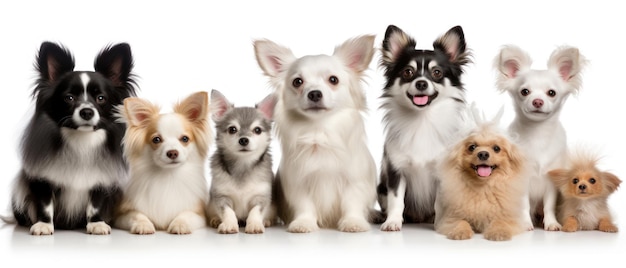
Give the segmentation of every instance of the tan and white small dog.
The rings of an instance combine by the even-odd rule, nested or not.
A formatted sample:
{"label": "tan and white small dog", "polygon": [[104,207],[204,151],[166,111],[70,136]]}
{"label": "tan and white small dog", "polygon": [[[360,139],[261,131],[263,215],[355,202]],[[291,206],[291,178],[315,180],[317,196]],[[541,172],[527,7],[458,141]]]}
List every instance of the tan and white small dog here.
{"label": "tan and white small dog", "polygon": [[207,92],[196,92],[174,106],[173,113],[160,113],[160,107],[141,98],[127,98],[120,109],[121,119],[127,123],[127,131],[123,140],[124,152],[129,162],[130,180],[124,188],[124,198],[113,226],[127,230],[134,234],[152,234],[159,230],[164,230],[173,234],[190,234],[193,230],[206,226],[205,210],[209,195],[207,182],[205,178],[206,160],[213,135],[208,122],[209,101]]}
{"label": "tan and white small dog", "polygon": [[615,175],[606,171],[602,171],[597,167],[598,157],[586,151],[580,149],[572,153],[570,167],[565,169],[556,169],[547,173],[558,189],[560,193],[557,210],[557,215],[558,219],[562,225],[562,231],[569,232],[574,232],[580,230],[599,230],[605,232],[617,232],[618,228],[613,223],[608,204],[608,197],[621,185],[621,180]]}
{"label": "tan and white small dog", "polygon": [[277,173],[277,204],[281,219],[288,225],[287,231],[298,233],[312,232],[322,228],[334,228],[346,232],[362,232],[370,229],[370,216],[376,203],[376,166],[367,145],[363,114],[367,108],[365,95],[361,81],[373,57],[375,35],[366,35],[348,40],[336,47],[332,55],[309,55],[298,58],[287,48],[268,40],[256,40],[254,46],[257,60],[261,68],[275,87],[278,99],[275,111],[275,127],[282,151],[281,161]]}

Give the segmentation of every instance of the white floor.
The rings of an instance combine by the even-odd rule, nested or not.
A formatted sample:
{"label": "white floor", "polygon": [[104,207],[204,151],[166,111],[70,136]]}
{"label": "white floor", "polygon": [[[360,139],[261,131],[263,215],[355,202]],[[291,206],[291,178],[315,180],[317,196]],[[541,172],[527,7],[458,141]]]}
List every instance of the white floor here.
{"label": "white floor", "polygon": [[306,234],[289,234],[282,225],[268,228],[265,234],[253,235],[242,233],[230,235],[217,234],[214,229],[201,229],[190,235],[171,235],[163,232],[145,236],[133,235],[121,230],[114,230],[110,236],[95,236],[85,234],[81,231],[56,231],[53,236],[32,237],[26,228],[4,225],[0,227],[0,250],[4,264],[7,256],[10,262],[34,265],[74,267],[78,265],[90,267],[103,267],[118,264],[127,268],[129,264],[146,265],[168,265],[195,264],[210,268],[212,264],[243,266],[252,265],[261,267],[274,266],[279,267],[324,264],[329,265],[344,264],[354,268],[358,263],[370,267],[396,265],[418,267],[424,264],[452,264],[488,267],[526,266],[543,267],[548,263],[564,267],[592,267],[604,262],[619,266],[615,261],[622,261],[626,242],[624,233],[610,234],[593,231],[572,233],[536,231],[523,233],[506,242],[494,242],[486,240],[479,234],[467,241],[452,241],[434,232],[431,225],[408,224],[399,232],[381,232],[375,224],[368,233],[344,233],[333,230],[327,230]]}

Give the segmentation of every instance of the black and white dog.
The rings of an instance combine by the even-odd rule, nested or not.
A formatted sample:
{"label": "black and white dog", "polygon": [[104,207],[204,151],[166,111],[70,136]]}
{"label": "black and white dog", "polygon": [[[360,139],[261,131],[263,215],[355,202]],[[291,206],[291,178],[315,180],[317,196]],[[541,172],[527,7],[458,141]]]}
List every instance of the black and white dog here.
{"label": "black and white dog", "polygon": [[115,122],[114,107],[123,103],[123,99],[136,94],[132,71],[133,63],[130,46],[125,43],[105,47],[95,59],[95,71],[74,71],[74,59],[69,50],[60,45],[45,41],[41,45],[35,65],[39,75],[33,95],[36,101],[35,111],[23,135],[21,146],[22,168],[15,180],[11,202],[14,219],[8,219],[30,228],[31,235],[52,235],[55,229],[71,229],[86,228],[88,234],[109,234],[114,208],[122,197],[119,182],[127,176],[127,166],[123,157],[121,142],[125,129],[125,124]]}
{"label": "black and white dog", "polygon": [[432,222],[434,218],[434,205],[437,182],[433,168],[436,160],[451,142],[462,122],[467,107],[465,93],[461,79],[464,66],[470,62],[471,55],[467,50],[463,31],[460,26],[453,27],[433,43],[434,50],[416,49],[416,41],[395,25],[389,25],[386,31],[382,46],[382,56],[380,64],[385,72],[386,84],[383,91],[381,108],[384,112],[385,135],[384,153],[381,165],[381,180],[378,186],[378,200],[386,219],[381,226],[382,231],[400,231],[403,222]]}

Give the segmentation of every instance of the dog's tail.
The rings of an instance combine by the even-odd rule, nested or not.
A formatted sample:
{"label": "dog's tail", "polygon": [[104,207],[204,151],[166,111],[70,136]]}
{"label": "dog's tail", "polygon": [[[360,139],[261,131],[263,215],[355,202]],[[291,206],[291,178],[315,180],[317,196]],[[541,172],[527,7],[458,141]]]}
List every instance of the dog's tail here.
{"label": "dog's tail", "polygon": [[386,214],[383,212],[372,208],[369,212],[369,221],[374,224],[383,224],[386,219]]}
{"label": "dog's tail", "polygon": [[16,224],[17,222],[16,218],[14,216],[10,215],[9,216],[5,215],[0,215],[0,220],[8,224]]}

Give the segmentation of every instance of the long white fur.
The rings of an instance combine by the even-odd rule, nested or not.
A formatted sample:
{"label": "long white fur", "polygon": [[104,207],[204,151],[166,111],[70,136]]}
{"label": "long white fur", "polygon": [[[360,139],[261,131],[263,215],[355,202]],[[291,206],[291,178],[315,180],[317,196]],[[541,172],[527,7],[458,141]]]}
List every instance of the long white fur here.
{"label": "long white fur", "polygon": [[[376,191],[376,167],[372,156],[368,149],[362,112],[366,109],[365,96],[360,84],[364,72],[368,67],[374,52],[373,46],[374,36],[368,35],[348,40],[336,48],[333,55],[323,55],[295,57],[290,49],[278,45],[268,40],[259,40],[255,42],[255,51],[259,65],[275,86],[278,97],[275,113],[276,132],[281,144],[282,155],[278,173],[286,201],[290,211],[285,220],[288,224],[288,231],[301,233],[314,231],[320,228],[337,227],[340,231],[357,232],[369,230],[370,226],[368,219],[370,210],[375,205]],[[321,112],[305,112],[307,93],[319,89],[324,95],[323,104],[328,110]],[[297,90],[290,85],[295,77],[301,77],[306,83]],[[335,88],[326,83],[331,74],[337,76],[340,82]]]}
{"label": "long white fur", "polygon": [[[539,70],[531,69],[532,60],[528,54],[517,46],[508,45],[503,47],[494,61],[495,68],[499,71],[497,78],[497,88],[502,92],[508,92],[513,100],[516,116],[509,126],[510,134],[516,138],[529,161],[529,186],[525,198],[524,216],[525,220],[524,225],[528,230],[534,229],[532,217],[538,204],[543,202],[543,225],[545,230],[555,231],[560,230],[561,224],[556,220],[555,209],[557,198],[557,190],[547,176],[547,172],[555,168],[561,167],[566,164],[567,148],[566,132],[559,118],[564,103],[570,94],[577,94],[582,84],[581,71],[586,64],[586,60],[577,48],[566,46],[556,48],[550,56],[545,70]],[[541,113],[535,113],[532,102],[537,99],[542,100],[544,104],[541,108]],[[521,96],[520,92],[523,88],[530,89],[530,94],[526,97]],[[550,97],[545,93],[549,90],[553,90],[557,93],[555,97]]]}

